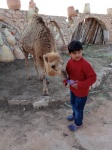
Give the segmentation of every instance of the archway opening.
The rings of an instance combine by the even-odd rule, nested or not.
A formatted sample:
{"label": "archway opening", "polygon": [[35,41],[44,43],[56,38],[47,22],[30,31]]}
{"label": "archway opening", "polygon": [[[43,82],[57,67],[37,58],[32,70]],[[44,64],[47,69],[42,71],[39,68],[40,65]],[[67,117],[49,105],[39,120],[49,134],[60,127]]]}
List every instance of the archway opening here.
{"label": "archway opening", "polygon": [[95,18],[88,18],[84,19],[82,22],[81,21],[78,25],[72,37],[72,40],[79,40],[84,44],[93,44],[97,45],[106,44],[104,43],[108,42],[108,32],[105,26],[102,22]]}
{"label": "archway opening", "polygon": [[62,49],[62,47],[65,43],[64,38],[63,40],[63,36],[61,32],[59,27],[58,26],[56,22],[52,21],[50,21],[48,25],[49,28],[53,34],[54,38],[56,42],[57,48],[58,50]]}

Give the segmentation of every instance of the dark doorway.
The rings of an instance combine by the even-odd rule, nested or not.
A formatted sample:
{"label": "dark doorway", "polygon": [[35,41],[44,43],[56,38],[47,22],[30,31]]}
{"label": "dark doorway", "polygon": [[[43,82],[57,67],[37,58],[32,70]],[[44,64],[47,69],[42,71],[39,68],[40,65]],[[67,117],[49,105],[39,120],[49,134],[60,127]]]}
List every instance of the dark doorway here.
{"label": "dark doorway", "polygon": [[101,27],[101,26],[97,20],[93,18],[89,18],[85,19],[81,22],[79,24],[74,33],[72,37],[72,40],[79,40],[84,44],[103,44],[104,39],[103,30]]}

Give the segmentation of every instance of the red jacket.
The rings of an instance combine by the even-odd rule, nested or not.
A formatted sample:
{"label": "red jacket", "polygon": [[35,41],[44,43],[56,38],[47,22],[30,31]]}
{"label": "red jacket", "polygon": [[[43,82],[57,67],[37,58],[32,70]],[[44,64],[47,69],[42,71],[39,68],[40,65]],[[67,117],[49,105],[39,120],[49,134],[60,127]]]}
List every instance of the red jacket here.
{"label": "red jacket", "polygon": [[76,96],[81,97],[83,97],[88,95],[90,86],[96,81],[96,74],[89,62],[82,57],[79,61],[77,61],[70,59],[67,64],[66,66],[66,70],[70,79],[72,80],[76,80],[74,81],[78,80],[77,87],[78,87],[77,89],[71,86],[70,85],[70,89]]}

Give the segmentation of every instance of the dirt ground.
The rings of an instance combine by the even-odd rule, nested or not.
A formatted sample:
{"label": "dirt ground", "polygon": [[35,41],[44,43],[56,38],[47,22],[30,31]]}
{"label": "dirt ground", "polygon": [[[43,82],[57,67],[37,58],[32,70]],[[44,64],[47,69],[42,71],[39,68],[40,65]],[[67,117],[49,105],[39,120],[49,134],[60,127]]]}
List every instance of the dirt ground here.
{"label": "dirt ground", "polygon": [[[58,101],[51,103],[48,107],[37,109],[33,109],[32,105],[21,106],[19,105],[14,106],[6,104],[8,100],[26,100],[32,102],[38,101],[43,98],[42,93],[42,83],[37,79],[36,72],[33,66],[33,62],[34,61],[30,60],[30,68],[31,80],[27,81],[25,68],[24,61],[16,60],[15,62],[7,63],[0,63],[0,150],[57,150],[111,150],[112,144],[112,117],[111,113],[112,107],[112,74],[108,74],[103,80],[101,84],[98,88],[92,90],[89,95],[87,103],[85,108],[84,119],[84,126],[75,132],[70,132],[67,127],[71,122],[66,121],[66,116],[71,113],[71,107],[69,103],[69,88],[64,88],[61,81],[61,77],[55,77],[49,78],[50,80],[49,88],[50,98],[57,100]],[[112,45],[108,46],[85,46],[84,56],[93,66],[97,73],[103,68],[108,68],[110,63],[112,62]],[[65,64],[69,58],[67,54],[62,54]]]}

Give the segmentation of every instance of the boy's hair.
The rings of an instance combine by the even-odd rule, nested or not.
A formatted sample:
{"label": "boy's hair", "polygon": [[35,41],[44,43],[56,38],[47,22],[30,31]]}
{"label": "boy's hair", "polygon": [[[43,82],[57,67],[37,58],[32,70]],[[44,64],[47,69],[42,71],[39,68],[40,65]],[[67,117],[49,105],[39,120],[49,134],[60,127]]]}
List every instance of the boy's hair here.
{"label": "boy's hair", "polygon": [[75,40],[71,42],[70,42],[68,46],[68,49],[69,53],[76,51],[83,50],[83,47],[81,42],[79,41]]}

